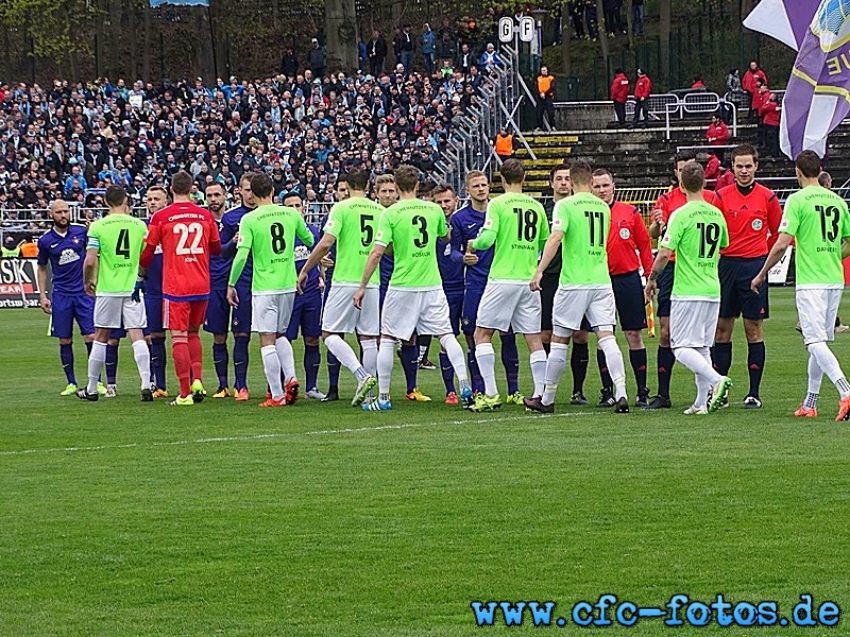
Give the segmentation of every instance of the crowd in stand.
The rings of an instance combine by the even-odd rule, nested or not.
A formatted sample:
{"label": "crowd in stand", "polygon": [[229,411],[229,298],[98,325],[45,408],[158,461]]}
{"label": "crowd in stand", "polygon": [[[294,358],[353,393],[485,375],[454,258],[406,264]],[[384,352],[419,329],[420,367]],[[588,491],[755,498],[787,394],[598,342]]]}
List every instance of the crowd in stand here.
{"label": "crowd in stand", "polygon": [[[52,86],[0,83],[0,206],[4,220],[28,224],[56,198],[86,209],[103,206],[102,189],[114,183],[123,186],[138,202],[152,184],[167,184],[171,175],[184,168],[194,176],[193,198],[202,203],[207,184],[221,182],[231,197],[242,172],[259,169],[271,174],[276,196],[289,191],[300,192],[308,205],[331,201],[338,175],[356,167],[382,175],[402,163],[412,163],[425,173],[431,170],[451,136],[458,117],[480,96],[478,90],[501,61],[490,40],[467,23],[464,33],[445,25],[435,34],[428,24],[414,37],[408,24],[398,29],[394,41],[395,65],[385,49],[379,60],[369,55],[369,42],[361,42],[361,67],[352,75],[327,69],[323,45],[315,38],[301,64],[292,49],[285,49],[279,73],[251,80],[235,77],[210,83],[201,79],[154,83],[99,80],[87,83],[55,80]],[[429,61],[423,74],[414,70],[412,55],[417,50]]]}

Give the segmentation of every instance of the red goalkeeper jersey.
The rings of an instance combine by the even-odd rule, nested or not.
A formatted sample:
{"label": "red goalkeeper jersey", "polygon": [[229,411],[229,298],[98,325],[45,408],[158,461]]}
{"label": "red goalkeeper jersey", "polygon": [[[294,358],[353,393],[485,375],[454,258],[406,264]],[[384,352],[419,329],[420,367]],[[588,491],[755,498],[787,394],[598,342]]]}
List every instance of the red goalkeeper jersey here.
{"label": "red goalkeeper jersey", "polygon": [[209,211],[187,202],[177,202],[153,214],[146,239],[147,246],[140,265],[146,267],[146,254],[152,255],[156,245],[162,245],[163,263],[163,297],[173,301],[196,301],[208,299],[210,291],[210,254],[217,255],[221,251],[220,237],[216,221]]}

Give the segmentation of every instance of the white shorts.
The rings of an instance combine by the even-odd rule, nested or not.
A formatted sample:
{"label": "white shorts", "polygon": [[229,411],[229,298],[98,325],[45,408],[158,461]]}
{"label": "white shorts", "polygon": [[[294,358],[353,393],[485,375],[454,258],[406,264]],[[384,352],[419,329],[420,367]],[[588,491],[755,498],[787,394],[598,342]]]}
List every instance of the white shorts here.
{"label": "white shorts", "polygon": [[325,300],[322,319],[322,330],[329,333],[342,334],[356,333],[367,336],[378,336],[380,332],[380,311],[379,302],[380,292],[378,287],[367,287],[362,302],[362,309],[358,310],[353,303],[352,298],[358,287],[357,285],[333,284]]}
{"label": "white shorts", "polygon": [[806,345],[819,342],[828,342],[834,340],[835,321],[842,297],[843,289],[834,289],[823,288],[819,289],[797,289],[795,297],[804,343]]}
{"label": "white shorts", "polygon": [[448,304],[442,288],[430,290],[409,290],[401,288],[389,288],[384,301],[381,328],[381,333],[403,340],[409,340],[415,332],[420,335],[443,335],[452,333]]}
{"label": "white shorts", "polygon": [[291,317],[296,291],[271,294],[252,294],[252,331],[259,333],[286,333]]}
{"label": "white shorts", "polygon": [[556,328],[577,331],[581,329],[582,319],[586,316],[592,329],[609,325],[612,330],[616,323],[616,306],[612,286],[591,289],[570,289],[560,285],[556,292],[553,305],[553,331],[557,333]]}
{"label": "white shorts", "polygon": [[671,349],[682,348],[699,348],[713,346],[720,308],[720,298],[716,300],[671,300],[670,329],[670,345]]}
{"label": "white shorts", "polygon": [[96,296],[94,312],[94,325],[99,328],[120,329],[144,329],[147,325],[147,320],[144,302],[134,302],[129,296]]}
{"label": "white shorts", "polygon": [[495,281],[487,281],[487,283],[479,304],[476,321],[477,326],[502,331],[506,331],[512,327],[515,333],[524,334],[534,334],[540,332],[541,317],[541,304],[540,293],[531,291],[527,283]]}

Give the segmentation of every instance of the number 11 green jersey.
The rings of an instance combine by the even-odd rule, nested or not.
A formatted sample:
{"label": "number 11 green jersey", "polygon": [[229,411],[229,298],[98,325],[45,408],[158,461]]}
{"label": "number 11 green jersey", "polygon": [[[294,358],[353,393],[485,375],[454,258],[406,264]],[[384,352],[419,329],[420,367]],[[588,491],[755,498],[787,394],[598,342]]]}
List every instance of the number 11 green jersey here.
{"label": "number 11 green jersey", "polygon": [[607,204],[591,193],[580,192],[559,201],[554,208],[552,231],[563,231],[562,248],[563,265],[561,269],[560,284],[574,289],[597,289],[611,286],[607,257],[607,241],[610,224],[610,210]]}
{"label": "number 11 green jersey", "polygon": [[844,288],[844,278],[841,254],[842,239],[850,236],[850,217],[846,203],[839,195],[819,186],[808,186],[802,190],[791,195],[787,200],[779,232],[794,236],[796,252],[796,287],[801,288]]}
{"label": "number 11 green jersey", "polygon": [[528,195],[517,193],[506,193],[489,202],[485,223],[479,235],[472,243],[474,250],[485,250],[495,243],[494,255],[489,275],[489,280],[530,282],[538,263],[538,256],[550,234],[547,219],[542,205]]}
{"label": "number 11 green jersey", "polygon": [[259,295],[295,291],[297,276],[294,265],[294,252],[296,235],[308,247],[313,245],[314,237],[307,227],[305,221],[296,209],[271,204],[259,207],[244,216],[240,222],[238,246],[230,274],[229,285],[235,286],[247,260],[248,254],[252,253],[253,263],[252,294]]}
{"label": "number 11 green jersey", "polygon": [[704,201],[692,201],[674,211],[670,218],[663,238],[658,247],[667,248],[676,252],[675,276],[671,298],[675,300],[712,300],[720,298],[720,283],[718,275],[718,263],[721,249],[726,247],[729,242],[728,231],[725,218],[718,208]]}
{"label": "number 11 green jersey", "polygon": [[[323,231],[336,237],[336,259],[334,265],[333,284],[359,284],[377,233],[379,221],[384,209],[376,203],[363,197],[352,197],[334,204]],[[377,267],[369,282],[370,286],[379,284],[380,274]]]}

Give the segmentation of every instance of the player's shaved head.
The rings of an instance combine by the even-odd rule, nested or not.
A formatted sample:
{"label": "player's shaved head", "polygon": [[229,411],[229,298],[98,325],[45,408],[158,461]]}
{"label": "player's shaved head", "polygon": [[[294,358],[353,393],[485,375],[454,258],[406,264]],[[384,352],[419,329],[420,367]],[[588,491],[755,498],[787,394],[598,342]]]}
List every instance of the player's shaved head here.
{"label": "player's shaved head", "polygon": [[109,208],[117,208],[121,206],[126,202],[127,196],[126,192],[122,187],[115,185],[110,185],[105,192],[105,200]]}
{"label": "player's shaved head", "polygon": [[814,151],[806,150],[800,153],[795,161],[795,166],[805,178],[812,179],[817,178],[821,171],[821,159]]}
{"label": "player's shaved head", "polygon": [[349,189],[360,192],[364,192],[368,183],[369,175],[366,171],[353,171],[346,176]]}
{"label": "player's shaved head", "polygon": [[400,166],[393,171],[393,175],[398,191],[406,193],[414,192],[419,182],[419,170],[414,166],[405,164]]}
{"label": "player's shaved head", "polygon": [[502,165],[499,172],[505,183],[511,185],[516,184],[520,184],[524,181],[525,175],[525,170],[521,161],[517,159],[508,159]]}
{"label": "player's shaved head", "polygon": [[570,166],[570,178],[574,185],[579,185],[587,187],[592,184],[592,168],[585,160],[575,160]]}
{"label": "player's shaved head", "polygon": [[251,190],[257,199],[265,199],[271,196],[273,189],[273,183],[270,177],[264,173],[254,173],[251,178],[250,184],[251,186]]}
{"label": "player's shaved head", "polygon": [[172,177],[171,189],[174,194],[178,196],[187,196],[190,194],[193,183],[192,177],[188,172],[180,170]]}
{"label": "player's shaved head", "polygon": [[702,191],[705,183],[705,175],[703,167],[697,162],[688,162],[681,170],[681,183],[682,187],[686,192],[694,194]]}

